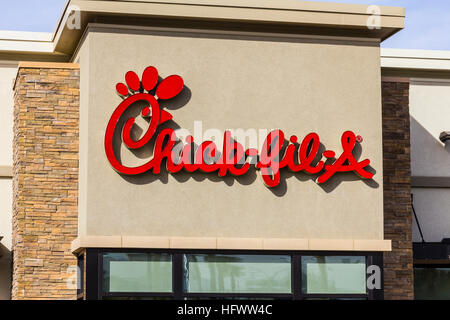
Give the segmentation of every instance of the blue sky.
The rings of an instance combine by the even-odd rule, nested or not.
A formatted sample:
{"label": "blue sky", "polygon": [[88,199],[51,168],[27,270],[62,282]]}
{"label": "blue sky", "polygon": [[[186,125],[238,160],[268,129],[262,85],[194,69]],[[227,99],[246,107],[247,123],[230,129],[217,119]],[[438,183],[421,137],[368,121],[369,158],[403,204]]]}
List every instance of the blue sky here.
{"label": "blue sky", "polygon": [[406,16],[405,29],[393,36],[382,44],[383,47],[392,48],[418,49],[435,50],[450,50],[450,0],[333,0],[324,2],[355,3],[406,7]]}
{"label": "blue sky", "polygon": [[[394,48],[420,49],[437,50],[450,50],[450,0],[434,0],[430,1],[426,0],[328,0],[327,2],[358,3],[406,7],[407,18],[406,23],[406,29],[397,34],[383,43],[383,47]],[[0,30],[36,31],[41,32],[53,32],[59,19],[66,0],[0,0],[2,9],[0,13]]]}

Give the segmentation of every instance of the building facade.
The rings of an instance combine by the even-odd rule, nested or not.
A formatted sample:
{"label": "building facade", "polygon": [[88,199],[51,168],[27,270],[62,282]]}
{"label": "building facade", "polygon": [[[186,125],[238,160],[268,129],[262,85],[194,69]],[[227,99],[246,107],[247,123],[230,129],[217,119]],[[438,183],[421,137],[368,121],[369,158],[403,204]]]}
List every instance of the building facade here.
{"label": "building facade", "polygon": [[[9,152],[2,155],[2,214],[1,218],[0,298],[27,299],[269,298],[284,299],[414,299],[414,287],[421,298],[440,292],[439,284],[446,281],[446,256],[430,256],[432,250],[445,248],[446,228],[445,196],[448,155],[444,142],[448,99],[449,55],[444,53],[380,50],[380,43],[403,28],[405,13],[403,8],[382,7],[376,28],[367,25],[373,17],[366,6],[290,1],[249,3],[245,1],[90,1],[69,1],[55,34],[5,34],[0,42],[2,93],[7,111],[1,131],[3,148]],[[420,233],[431,243],[422,243]]]}
{"label": "building facade", "polygon": [[410,91],[409,98],[410,102],[411,160],[411,176],[412,202],[414,207],[413,224],[413,232],[416,299],[449,299],[449,259],[450,255],[448,238],[450,233],[448,210],[449,206],[448,199],[449,186],[448,181],[449,158],[447,136],[449,115],[448,110],[450,90],[449,83],[450,52],[435,52],[400,50],[384,50],[382,60],[383,73],[387,76],[399,76],[409,80]]}

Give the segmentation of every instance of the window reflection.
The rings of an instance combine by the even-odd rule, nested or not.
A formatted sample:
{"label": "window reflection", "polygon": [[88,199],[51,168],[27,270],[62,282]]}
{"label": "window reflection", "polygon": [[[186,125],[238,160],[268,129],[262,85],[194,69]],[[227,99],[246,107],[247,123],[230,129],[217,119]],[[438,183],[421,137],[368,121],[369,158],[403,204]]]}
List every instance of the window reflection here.
{"label": "window reflection", "polygon": [[105,253],[103,256],[103,284],[105,292],[172,292],[172,259],[170,254],[138,253]]}
{"label": "window reflection", "polygon": [[420,300],[450,300],[450,266],[447,268],[414,268],[414,279],[415,299]]}
{"label": "window reflection", "polygon": [[184,256],[184,286],[185,292],[194,293],[291,293],[291,257],[279,255],[264,256],[260,255],[237,255],[193,254]]}
{"label": "window reflection", "polygon": [[304,256],[302,259],[302,292],[308,294],[366,294],[366,262],[364,256]]}

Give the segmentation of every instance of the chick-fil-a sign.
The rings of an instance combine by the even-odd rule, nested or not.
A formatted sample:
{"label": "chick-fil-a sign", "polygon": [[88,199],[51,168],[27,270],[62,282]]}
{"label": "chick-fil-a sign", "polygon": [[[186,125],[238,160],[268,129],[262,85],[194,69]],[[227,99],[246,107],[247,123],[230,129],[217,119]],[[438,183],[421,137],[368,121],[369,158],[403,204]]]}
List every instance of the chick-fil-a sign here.
{"label": "chick-fil-a sign", "polygon": [[[184,86],[184,81],[180,76],[176,75],[169,76],[158,84],[159,75],[157,69],[153,67],[147,67],[143,73],[141,81],[137,74],[131,71],[127,72],[125,78],[126,85],[122,83],[117,84],[116,89],[119,95],[124,99],[114,111],[107,126],[104,143],[107,157],[113,168],[118,172],[125,175],[137,175],[150,171],[157,176],[164,165],[169,173],[176,173],[184,170],[192,173],[199,171],[210,173],[216,172],[221,177],[231,174],[235,176],[243,176],[249,171],[251,164],[247,159],[256,157],[256,168],[260,170],[262,178],[268,187],[277,187],[280,182],[280,170],[286,167],[293,172],[305,172],[311,174],[318,174],[317,183],[322,184],[339,172],[354,172],[364,179],[371,179],[374,174],[366,170],[371,160],[357,161],[352,153],[356,144],[362,142],[362,138],[349,131],[344,132],[341,137],[342,152],[337,158],[335,152],[330,150],[325,151],[320,155],[320,139],[317,133],[310,133],[300,141],[294,135],[289,137],[289,141],[285,140],[285,133],[281,130],[274,130],[268,133],[260,151],[254,148],[244,149],[243,145],[233,139],[230,131],[224,131],[223,146],[220,151],[214,141],[206,141],[196,146],[191,135],[184,142],[179,139],[172,128],[164,128],[157,133],[157,128],[162,124],[172,119],[172,115],[166,111],[160,108],[159,100],[171,99],[179,94]],[[130,149],[138,149],[147,145],[155,137],[153,157],[146,163],[136,167],[129,167],[122,164],[116,156],[114,148],[114,133],[121,129],[121,140]],[[141,115],[149,120],[149,127],[139,140],[134,140],[131,133],[136,118],[132,117],[125,121],[122,128],[118,128],[119,121],[127,110],[137,102],[144,102],[145,106],[141,109]],[[327,164],[321,158],[329,159],[332,164]]]}

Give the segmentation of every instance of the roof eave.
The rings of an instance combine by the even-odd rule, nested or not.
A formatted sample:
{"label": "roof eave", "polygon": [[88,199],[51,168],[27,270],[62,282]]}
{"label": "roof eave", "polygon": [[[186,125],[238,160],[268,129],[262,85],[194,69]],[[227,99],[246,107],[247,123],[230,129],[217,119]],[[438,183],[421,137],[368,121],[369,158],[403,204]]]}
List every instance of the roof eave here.
{"label": "roof eave", "polygon": [[[273,7],[273,2],[264,1],[258,2],[258,6],[249,6],[249,1],[235,0],[225,2],[221,0],[201,0],[143,1],[111,1],[89,0],[71,0],[68,4],[61,19],[54,37],[55,50],[69,55],[73,54],[88,24],[100,20],[106,23],[117,24],[117,20],[129,25],[137,25],[151,21],[155,23],[163,21],[168,23],[176,21],[185,21],[187,25],[203,23],[216,23],[223,29],[230,25],[242,24],[268,27],[290,28],[301,33],[304,28],[314,29],[325,34],[334,29],[342,33],[355,34],[360,37],[375,38],[381,42],[404,28],[405,9],[397,7],[380,7],[380,28],[369,29],[367,25],[372,14],[368,10],[369,6],[302,1],[283,1],[277,2],[277,7]],[[67,23],[69,18],[73,19],[72,13],[74,9],[79,11],[80,29],[70,29]]]}

